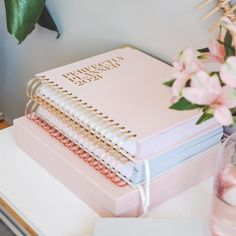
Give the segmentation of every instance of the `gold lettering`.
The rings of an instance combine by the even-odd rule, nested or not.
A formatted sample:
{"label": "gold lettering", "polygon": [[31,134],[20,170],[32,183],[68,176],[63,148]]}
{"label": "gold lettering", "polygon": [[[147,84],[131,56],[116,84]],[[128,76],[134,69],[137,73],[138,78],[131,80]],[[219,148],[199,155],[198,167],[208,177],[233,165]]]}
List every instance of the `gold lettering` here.
{"label": "gold lettering", "polygon": [[102,63],[98,63],[98,68],[96,68],[100,71],[109,71],[110,69],[105,63],[107,62],[100,62]]}
{"label": "gold lettering", "polygon": [[119,56],[118,57],[109,59],[96,64],[90,65],[86,67],[75,70],[76,71],[67,72],[61,75],[66,79],[69,80],[73,83],[78,86],[81,86],[87,83],[89,83],[95,81],[99,79],[102,79],[102,74],[106,72],[114,69],[121,66],[120,62],[124,60],[124,58]]}
{"label": "gold lettering", "polygon": [[82,68],[77,70],[76,69],[77,74],[82,74],[86,72],[87,72],[86,68]]}
{"label": "gold lettering", "polygon": [[120,64],[114,59],[106,61],[112,65],[112,67],[114,67],[116,68],[120,66]]}
{"label": "gold lettering", "polygon": [[120,56],[116,58],[118,61],[123,61],[124,59],[124,58]]}
{"label": "gold lettering", "polygon": [[87,68],[90,73],[98,74],[100,72],[98,71],[97,71],[95,66],[90,66]]}

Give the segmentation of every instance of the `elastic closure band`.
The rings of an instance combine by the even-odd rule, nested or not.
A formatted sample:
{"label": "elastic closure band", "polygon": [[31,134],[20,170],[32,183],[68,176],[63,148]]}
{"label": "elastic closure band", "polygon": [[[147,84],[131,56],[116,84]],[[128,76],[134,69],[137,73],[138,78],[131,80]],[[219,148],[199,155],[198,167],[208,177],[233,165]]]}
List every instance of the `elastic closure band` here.
{"label": "elastic closure band", "polygon": [[145,181],[144,186],[138,186],[138,189],[140,194],[142,206],[143,214],[146,215],[148,211],[150,203],[150,167],[148,159],[144,160],[145,177]]}

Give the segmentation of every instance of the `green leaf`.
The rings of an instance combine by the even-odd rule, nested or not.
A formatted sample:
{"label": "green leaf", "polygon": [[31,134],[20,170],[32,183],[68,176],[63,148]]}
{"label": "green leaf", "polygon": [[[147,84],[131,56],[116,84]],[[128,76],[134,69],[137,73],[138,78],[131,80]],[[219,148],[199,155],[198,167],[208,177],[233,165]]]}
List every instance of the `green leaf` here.
{"label": "green leaf", "polygon": [[224,45],[224,42],[220,41],[222,40],[217,40],[218,43]]}
{"label": "green leaf", "polygon": [[27,35],[31,33],[36,23],[39,19],[41,15],[44,8],[45,2],[45,0],[4,0],[5,4],[7,22],[7,26],[8,32],[14,36],[18,41],[20,43],[25,39]]}
{"label": "green leaf", "polygon": [[227,31],[224,39],[224,43],[225,55],[225,59],[226,59],[230,56],[234,56],[235,54],[235,49],[232,45],[232,36],[230,32],[228,31]]}
{"label": "green leaf", "polygon": [[201,53],[206,53],[210,52],[209,49],[210,48],[204,48],[196,50]]}
{"label": "green leaf", "polygon": [[38,24],[43,27],[53,31],[57,32],[57,38],[61,37],[60,36],[59,30],[58,29],[47,8],[48,7],[44,7],[44,8],[40,17],[38,21]]}
{"label": "green leaf", "polygon": [[172,87],[173,83],[174,83],[175,79],[171,80],[169,80],[164,82],[163,84],[169,87]]}
{"label": "green leaf", "polygon": [[236,107],[235,107],[231,109],[230,110],[234,118],[235,117],[236,119]]}
{"label": "green leaf", "polygon": [[200,105],[194,104],[190,102],[183,97],[178,100],[180,101],[178,101],[172,105],[171,104],[170,109],[181,110],[190,110],[195,109],[201,107]]}
{"label": "green leaf", "polygon": [[232,36],[229,30],[227,30],[224,40],[224,44],[229,45],[231,46],[232,44]]}
{"label": "green leaf", "polygon": [[236,116],[233,116],[233,121],[235,125],[236,123]]}
{"label": "green leaf", "polygon": [[220,72],[218,71],[213,71],[209,73],[210,76],[217,75],[219,77]]}
{"label": "green leaf", "polygon": [[196,125],[200,124],[205,121],[212,118],[213,116],[213,114],[211,113],[203,113],[199,119],[198,120],[196,124],[198,124]]}

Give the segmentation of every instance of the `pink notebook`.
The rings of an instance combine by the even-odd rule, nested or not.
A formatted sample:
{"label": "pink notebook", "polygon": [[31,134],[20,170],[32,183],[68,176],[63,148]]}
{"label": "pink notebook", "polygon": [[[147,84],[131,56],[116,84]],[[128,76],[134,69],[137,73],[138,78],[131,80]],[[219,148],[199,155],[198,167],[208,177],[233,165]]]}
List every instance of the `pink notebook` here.
{"label": "pink notebook", "polygon": [[[64,184],[69,189],[96,211],[103,216],[137,216],[142,214],[141,201],[138,189],[133,189],[131,186],[121,187],[116,186],[105,177],[92,168],[86,163],[75,155],[66,147],[53,138],[45,131],[25,117],[14,120],[14,128],[17,145],[51,174]],[[151,182],[151,197],[150,208],[154,207],[166,200],[172,197],[209,176],[213,173],[214,169],[217,146],[210,149],[171,169]]]}
{"label": "pink notebook", "polygon": [[78,120],[80,124],[86,127],[106,142],[110,142],[125,155],[133,155],[138,158],[142,158],[166,149],[179,142],[186,140],[190,137],[199,134],[204,130],[210,127],[216,127],[217,123],[212,119],[200,125],[196,126],[195,124],[200,115],[195,111],[186,111],[180,112],[169,109],[171,97],[169,90],[161,83],[171,78],[173,71],[172,67],[142,52],[132,48],[127,47],[118,49],[90,58],[44,72],[36,75],[40,80],[36,79],[28,85],[29,96],[33,96],[37,95],[43,98],[74,119]]}

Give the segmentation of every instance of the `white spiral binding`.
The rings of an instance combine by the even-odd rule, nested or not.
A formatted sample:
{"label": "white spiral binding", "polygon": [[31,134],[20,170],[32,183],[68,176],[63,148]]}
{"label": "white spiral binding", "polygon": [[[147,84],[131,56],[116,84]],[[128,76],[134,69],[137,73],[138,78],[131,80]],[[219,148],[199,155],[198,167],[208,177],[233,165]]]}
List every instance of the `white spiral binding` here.
{"label": "white spiral binding", "polygon": [[[130,159],[125,156],[117,150],[115,149],[109,144],[103,141],[98,138],[91,132],[87,130],[82,126],[80,125],[75,121],[67,116],[56,108],[51,105],[43,99],[36,97],[35,96],[33,100],[41,106],[46,109],[51,113],[55,115],[57,118],[61,120],[65,123],[71,126],[77,132],[82,133],[86,132],[86,135],[90,137],[91,140],[96,140],[97,143],[99,139],[99,143],[101,147],[104,147],[105,145],[105,149],[109,149],[109,152],[113,153],[113,157],[114,156],[122,162],[126,162]],[[133,161],[133,160],[134,159],[130,160]]]}
{"label": "white spiral binding", "polygon": [[[98,116],[98,113],[96,109],[89,109],[87,104],[82,102],[79,105],[78,100],[69,97],[64,95],[58,88],[54,87],[48,82],[35,78],[31,82],[30,80],[29,85],[27,90],[32,90],[31,92],[27,92],[27,95],[31,98],[36,95],[43,97],[51,102],[60,110],[64,112],[73,119],[77,120],[80,123],[86,127],[92,132],[95,132],[99,137],[105,141],[109,141],[113,144],[117,145],[118,149],[121,151],[120,149],[127,140],[132,139],[134,135],[130,131],[126,131],[124,127],[119,127],[119,124],[115,123],[107,117],[103,116],[101,112]],[[127,153],[126,151],[122,150],[122,153],[128,157],[132,159],[132,155]]]}

